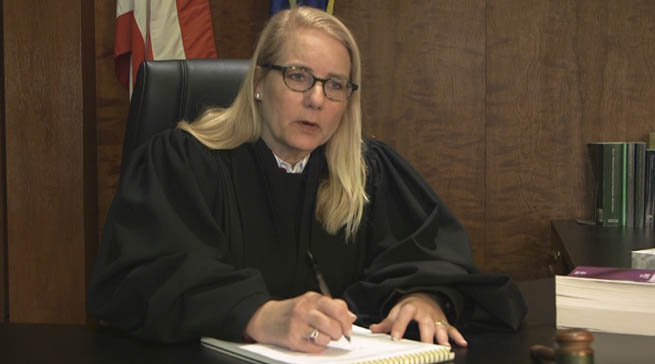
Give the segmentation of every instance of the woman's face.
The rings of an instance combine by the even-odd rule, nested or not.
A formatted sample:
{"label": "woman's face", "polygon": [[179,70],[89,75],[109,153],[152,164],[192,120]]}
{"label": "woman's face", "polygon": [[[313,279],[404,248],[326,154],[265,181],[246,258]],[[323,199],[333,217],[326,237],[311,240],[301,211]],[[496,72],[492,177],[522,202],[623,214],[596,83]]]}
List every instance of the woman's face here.
{"label": "woman's face", "polygon": [[[312,88],[304,92],[293,91],[286,86],[281,71],[270,69],[255,84],[255,91],[260,94],[261,107],[263,119],[262,138],[268,146],[277,156],[290,163],[295,163],[319,146],[327,142],[337,130],[349,100],[339,101],[328,100],[323,91],[323,83],[317,81]],[[344,45],[332,37],[318,30],[312,29],[300,29],[287,40],[278,54],[276,64],[282,66],[295,66],[305,68],[317,78],[337,77],[349,80],[351,64],[349,54]],[[266,71],[260,68],[258,72]]]}

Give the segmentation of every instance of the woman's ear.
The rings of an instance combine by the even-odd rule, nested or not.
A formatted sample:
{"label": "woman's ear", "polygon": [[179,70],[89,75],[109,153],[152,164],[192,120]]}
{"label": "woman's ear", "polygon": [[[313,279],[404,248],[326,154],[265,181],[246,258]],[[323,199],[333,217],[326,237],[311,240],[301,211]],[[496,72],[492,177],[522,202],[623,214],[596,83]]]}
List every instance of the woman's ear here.
{"label": "woman's ear", "polygon": [[256,66],[255,70],[254,81],[254,89],[255,95],[261,95],[263,92],[263,80],[266,73],[264,69],[260,66]]}

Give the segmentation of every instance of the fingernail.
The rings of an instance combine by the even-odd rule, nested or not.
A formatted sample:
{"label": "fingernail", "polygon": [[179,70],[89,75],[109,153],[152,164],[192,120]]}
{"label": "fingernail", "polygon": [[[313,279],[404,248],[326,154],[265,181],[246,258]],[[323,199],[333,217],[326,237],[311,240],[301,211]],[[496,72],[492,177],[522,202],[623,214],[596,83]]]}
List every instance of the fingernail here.
{"label": "fingernail", "polygon": [[399,334],[397,333],[392,333],[391,337],[393,341],[399,341],[400,339]]}

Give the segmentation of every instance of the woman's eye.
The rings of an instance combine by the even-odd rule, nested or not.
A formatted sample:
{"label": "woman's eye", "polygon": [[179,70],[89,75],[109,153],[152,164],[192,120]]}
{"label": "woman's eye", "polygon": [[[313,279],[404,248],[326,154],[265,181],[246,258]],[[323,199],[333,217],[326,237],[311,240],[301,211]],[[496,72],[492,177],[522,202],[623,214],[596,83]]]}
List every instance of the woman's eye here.
{"label": "woman's eye", "polygon": [[345,83],[341,81],[337,80],[329,80],[328,83],[328,87],[329,87],[335,90],[340,90],[344,88],[345,88]]}
{"label": "woman's eye", "polygon": [[292,72],[288,74],[288,78],[294,81],[301,82],[306,80],[307,78],[306,74],[302,72]]}

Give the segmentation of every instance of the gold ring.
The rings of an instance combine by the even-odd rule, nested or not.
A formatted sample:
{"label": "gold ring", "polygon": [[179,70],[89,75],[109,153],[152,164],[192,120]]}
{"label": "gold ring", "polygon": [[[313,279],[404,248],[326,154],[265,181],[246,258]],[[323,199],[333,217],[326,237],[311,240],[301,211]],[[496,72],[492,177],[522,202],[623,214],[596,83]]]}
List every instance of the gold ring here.
{"label": "gold ring", "polygon": [[315,343],[317,342],[319,334],[319,330],[318,329],[314,329],[309,336],[308,339],[310,342]]}
{"label": "gold ring", "polygon": [[436,327],[443,326],[445,326],[447,329],[449,326],[449,325],[446,321],[442,320],[437,320],[439,321],[435,321],[434,323]]}

